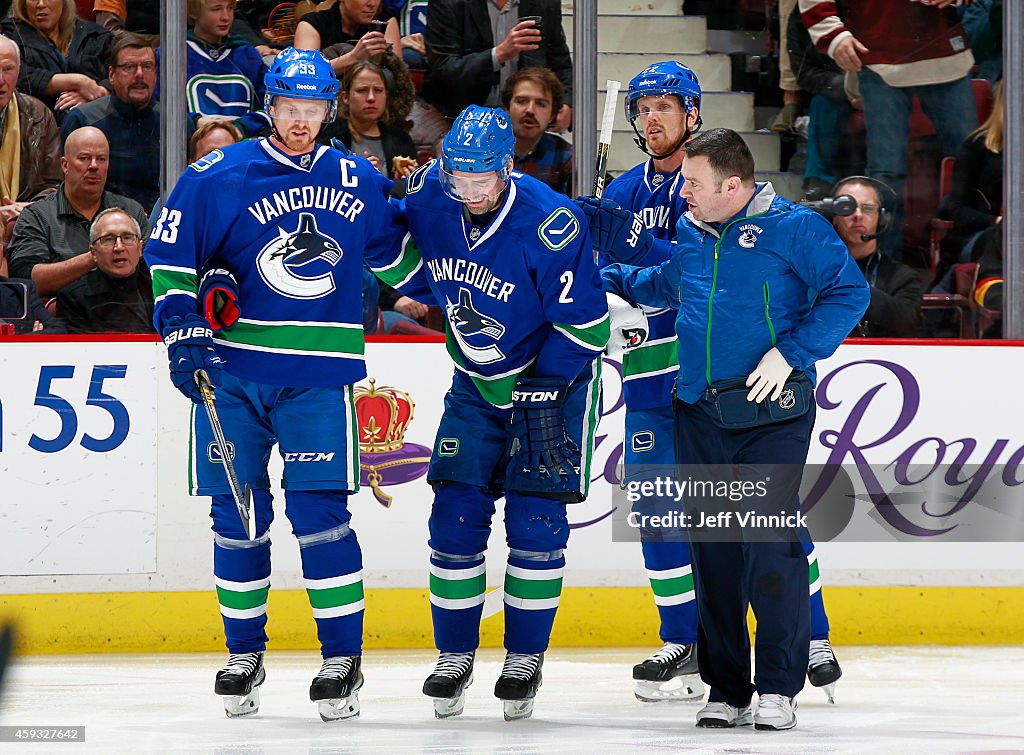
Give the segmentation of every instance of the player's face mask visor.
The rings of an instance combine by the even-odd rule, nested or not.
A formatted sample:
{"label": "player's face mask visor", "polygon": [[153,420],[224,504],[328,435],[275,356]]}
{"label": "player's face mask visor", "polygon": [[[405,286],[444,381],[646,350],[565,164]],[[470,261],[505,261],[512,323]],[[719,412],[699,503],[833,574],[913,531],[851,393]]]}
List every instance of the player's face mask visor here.
{"label": "player's face mask visor", "polygon": [[309,123],[322,123],[326,121],[329,109],[327,101],[314,101],[285,98],[279,98],[271,107],[271,116],[276,119],[291,121],[301,121]]}
{"label": "player's face mask visor", "polygon": [[459,171],[449,172],[442,166],[439,171],[440,180],[444,192],[450,197],[460,202],[472,204],[478,203],[484,200],[497,198],[505,188],[505,184],[498,171],[490,171],[483,173],[470,173]]}
{"label": "player's face mask visor", "polygon": [[674,95],[645,96],[631,104],[629,112],[631,120],[638,119],[641,130],[646,128],[648,121],[653,119],[658,122],[675,124],[683,122],[687,113],[692,107],[692,103],[688,103],[685,111],[678,96]]}

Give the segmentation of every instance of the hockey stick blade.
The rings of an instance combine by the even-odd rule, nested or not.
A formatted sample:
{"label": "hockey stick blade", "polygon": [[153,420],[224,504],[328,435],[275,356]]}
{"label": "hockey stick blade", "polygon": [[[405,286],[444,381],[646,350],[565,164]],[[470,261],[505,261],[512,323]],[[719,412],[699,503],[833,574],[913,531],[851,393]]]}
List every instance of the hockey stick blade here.
{"label": "hockey stick blade", "polygon": [[196,370],[194,378],[199,388],[225,472],[245,531],[249,540],[255,539],[255,525],[253,509],[251,503],[251,489],[248,483],[242,489],[233,462],[233,455],[224,434],[215,405],[214,389],[205,370]]}

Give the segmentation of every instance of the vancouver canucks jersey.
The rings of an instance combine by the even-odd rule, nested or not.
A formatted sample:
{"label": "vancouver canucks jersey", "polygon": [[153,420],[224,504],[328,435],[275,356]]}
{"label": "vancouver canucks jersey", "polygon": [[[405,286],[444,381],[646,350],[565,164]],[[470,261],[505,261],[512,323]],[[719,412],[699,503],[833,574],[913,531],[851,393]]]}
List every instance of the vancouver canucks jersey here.
{"label": "vancouver canucks jersey", "polygon": [[228,269],[238,280],[241,317],[231,331],[216,331],[215,344],[228,372],[240,378],[276,385],[320,387],[354,383],[365,377],[361,283],[364,258],[384,266],[397,255],[404,230],[396,221],[396,209],[387,201],[391,184],[368,161],[322,146],[295,158],[280,151],[266,138],[219,149],[189,166],[179,180],[156,221],[144,252],[153,275],[156,329],[161,332],[169,317],[197,313],[198,281],[208,269]]}
{"label": "vancouver canucks jersey", "polygon": [[[649,338],[642,346],[623,354],[623,370],[624,392],[627,409],[647,409],[664,406],[670,401],[673,382],[678,371],[678,345],[674,328],[676,313],[673,309],[646,310],[649,324]],[[640,216],[646,226],[656,238],[671,240],[675,237],[675,223],[687,210],[686,200],[679,195],[683,180],[679,170],[667,174],[656,172],[651,159],[634,167],[607,185],[605,197]],[[636,265],[643,267],[657,265],[665,260],[653,246],[652,251]]]}
{"label": "vancouver canucks jersey", "polygon": [[186,45],[187,80],[186,85],[186,102],[189,113],[207,116],[215,115],[241,120],[238,124],[248,137],[263,132],[271,126],[269,118],[263,109],[265,90],[264,78],[267,68],[256,48],[230,37],[223,46],[213,46],[203,42],[190,33]]}
{"label": "vancouver canucks jersey", "polygon": [[374,268],[379,277],[416,300],[431,295],[446,312],[447,348],[459,374],[470,379],[482,398],[501,409],[511,406],[511,391],[518,376],[562,377],[570,382],[601,354],[609,336],[608,313],[584,219],[575,204],[529,176],[512,172],[501,208],[486,227],[472,226],[464,216],[462,205],[442,192],[436,160],[410,176],[402,205],[411,236],[403,246],[402,260],[386,269]]}

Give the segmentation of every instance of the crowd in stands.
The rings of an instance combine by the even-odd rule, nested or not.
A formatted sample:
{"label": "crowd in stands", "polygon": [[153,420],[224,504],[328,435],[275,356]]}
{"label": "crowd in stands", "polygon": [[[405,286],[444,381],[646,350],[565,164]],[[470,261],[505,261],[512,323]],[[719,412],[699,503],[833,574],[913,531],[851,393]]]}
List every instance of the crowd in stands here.
{"label": "crowd in stands", "polygon": [[[856,200],[856,211],[833,222],[878,295],[855,335],[900,337],[942,333],[942,318],[921,318],[921,303],[931,295],[962,296],[996,323],[1001,302],[1002,196],[1002,0],[975,0],[969,3],[809,0],[764,0],[778,9],[782,109],[772,129],[789,133],[801,119],[807,124],[803,187],[808,201],[846,194]],[[276,0],[187,0],[186,95],[190,161],[243,139],[267,135],[271,126],[264,109],[264,74],[277,51],[289,45],[322,51],[341,81],[337,118],[318,137],[368,159],[402,191],[402,180],[433,155],[452,118],[470,103],[506,108],[516,137],[515,167],[567,195],[580,193],[572,182],[573,67],[558,0],[333,0],[282,4]],[[139,253],[148,235],[148,214],[160,204],[160,3],[156,0],[14,0],[0,7],[0,162],[0,274],[23,280],[73,332],[146,331],[146,263]],[[934,252],[921,261],[915,254],[913,193],[921,183],[916,149],[922,127],[934,150],[926,161],[933,194],[943,156],[953,162],[949,195],[931,197],[929,217],[944,218],[923,233]],[[381,286],[377,317],[367,316],[368,331],[411,333],[444,327],[441,314]],[[973,265],[980,293],[960,290],[965,264]],[[989,103],[979,95],[980,85],[992,90]]]}

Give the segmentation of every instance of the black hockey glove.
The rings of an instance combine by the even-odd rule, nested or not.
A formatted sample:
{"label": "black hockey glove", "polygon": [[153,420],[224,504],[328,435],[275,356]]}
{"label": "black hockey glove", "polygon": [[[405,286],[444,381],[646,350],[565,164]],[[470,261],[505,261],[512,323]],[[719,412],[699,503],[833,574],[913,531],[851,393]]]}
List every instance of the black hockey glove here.
{"label": "black hockey glove", "polygon": [[213,269],[204,274],[199,289],[199,301],[203,309],[205,318],[213,330],[230,330],[236,323],[240,315],[238,283],[230,271],[221,269]]}
{"label": "black hockey glove", "polygon": [[652,236],[639,217],[610,200],[600,199],[590,196],[580,196],[576,201],[588,219],[589,230],[592,246],[598,252],[605,254],[612,263],[637,264],[648,252],[653,242]]}
{"label": "black hockey glove", "polygon": [[217,388],[221,383],[222,367],[223,362],[214,350],[212,332],[207,322],[197,314],[190,314],[184,317],[171,317],[162,331],[163,341],[167,347],[171,379],[180,392],[197,404],[202,403],[202,397],[195,379],[195,372],[200,369],[205,370],[212,385]]}
{"label": "black hockey glove", "polygon": [[526,456],[523,471],[529,476],[556,478],[569,476],[579,469],[581,462],[581,451],[566,433],[562,408],[568,392],[568,382],[560,378],[518,378],[512,394],[513,414],[512,418],[513,450],[512,457],[516,455],[518,445],[525,446]]}

